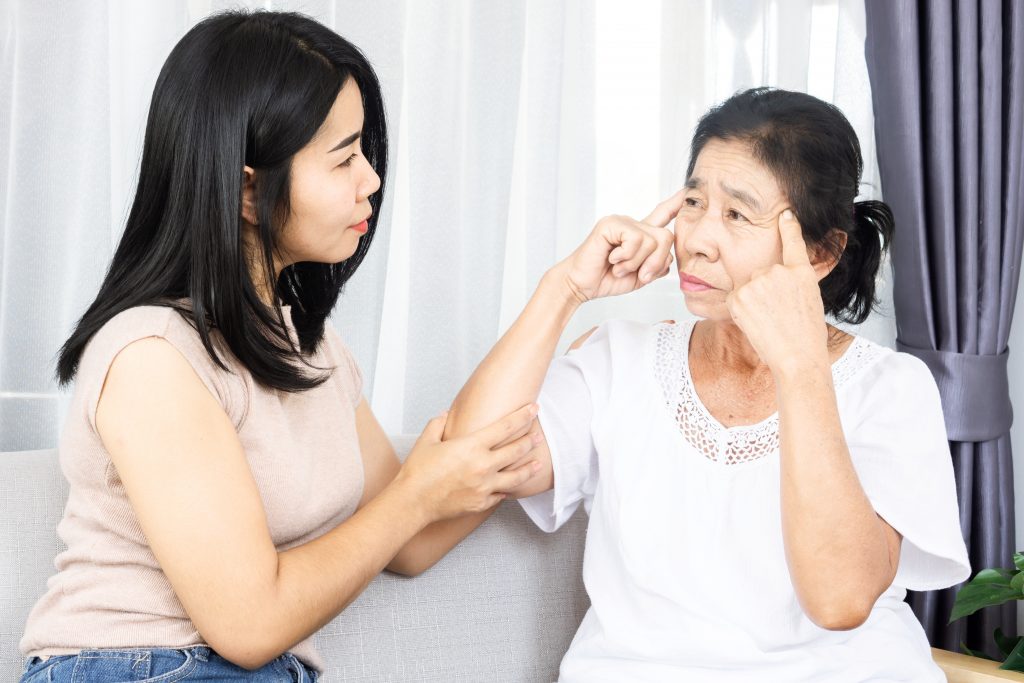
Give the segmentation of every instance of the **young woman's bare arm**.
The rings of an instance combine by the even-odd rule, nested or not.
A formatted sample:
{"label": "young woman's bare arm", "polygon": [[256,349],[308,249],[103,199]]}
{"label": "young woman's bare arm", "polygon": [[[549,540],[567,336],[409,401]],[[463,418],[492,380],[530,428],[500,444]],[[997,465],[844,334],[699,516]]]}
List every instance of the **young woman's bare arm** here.
{"label": "young woman's bare arm", "polygon": [[[403,545],[386,567],[390,571],[411,576],[421,573],[432,566],[488,518],[498,507],[494,506],[486,510],[432,523],[424,528]],[[395,479],[402,467],[390,441],[364,398],[356,409],[356,421],[361,453],[364,465],[364,490],[360,508],[368,504]],[[536,461],[541,436],[536,420],[531,420],[525,428],[510,433],[505,441],[514,441],[527,433],[535,447],[524,456],[528,461],[523,467],[529,467],[531,472],[538,472],[541,467]],[[534,415],[537,406],[532,406]]]}
{"label": "young woman's bare arm", "polygon": [[260,667],[323,626],[346,607],[413,537],[437,520],[493,507],[501,498],[498,492],[519,487],[532,472],[529,468],[500,471],[525,458],[533,444],[529,436],[519,437],[503,448],[491,449],[512,435],[526,432],[534,418],[528,406],[465,438],[441,444],[444,419],[434,419],[395,478],[347,521],[317,539],[279,553],[273,544],[259,493],[232,423],[181,354],[162,338],[147,338],[128,345],[111,364],[97,407],[96,426],[120,476],[148,542],[184,608],[207,643],[230,661],[249,669]]}

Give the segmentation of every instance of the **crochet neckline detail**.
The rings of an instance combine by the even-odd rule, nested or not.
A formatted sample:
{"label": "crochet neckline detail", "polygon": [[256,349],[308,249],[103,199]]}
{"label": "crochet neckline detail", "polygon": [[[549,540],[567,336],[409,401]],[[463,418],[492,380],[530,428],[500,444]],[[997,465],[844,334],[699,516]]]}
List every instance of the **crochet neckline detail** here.
{"label": "crochet neckline detail", "polygon": [[[660,323],[655,335],[654,372],[663,393],[664,401],[684,439],[709,460],[725,465],[735,465],[757,461],[779,449],[778,411],[758,423],[728,427],[712,416],[698,396],[691,377],[688,359],[690,338],[696,321],[689,320],[676,324]],[[855,336],[853,342],[832,365],[833,385],[837,391],[878,356],[881,348],[862,337]]]}

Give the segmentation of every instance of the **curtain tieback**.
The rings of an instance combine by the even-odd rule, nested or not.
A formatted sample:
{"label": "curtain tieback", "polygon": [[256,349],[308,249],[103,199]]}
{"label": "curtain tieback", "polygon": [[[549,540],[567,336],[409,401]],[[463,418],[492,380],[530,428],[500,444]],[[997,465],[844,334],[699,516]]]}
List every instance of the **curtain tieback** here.
{"label": "curtain tieback", "polygon": [[949,441],[980,442],[993,440],[1010,431],[1013,419],[1012,407],[1010,402],[1007,367],[1008,349],[997,355],[988,355],[921,349],[909,346],[897,340],[897,350],[911,354],[923,361],[930,369],[938,385]]}

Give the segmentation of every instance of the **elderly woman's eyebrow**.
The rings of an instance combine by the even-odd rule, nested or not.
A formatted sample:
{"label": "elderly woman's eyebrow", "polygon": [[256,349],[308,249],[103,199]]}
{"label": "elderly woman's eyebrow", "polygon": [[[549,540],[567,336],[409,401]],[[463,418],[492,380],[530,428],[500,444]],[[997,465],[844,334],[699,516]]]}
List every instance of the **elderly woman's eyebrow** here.
{"label": "elderly woman's eyebrow", "polygon": [[[721,187],[728,195],[752,208],[757,211],[763,211],[761,204],[754,196],[747,192],[727,185],[722,182]],[[692,189],[703,190],[706,183],[702,178],[693,176],[687,179],[683,188]]]}
{"label": "elderly woman's eyebrow", "polygon": [[751,194],[737,188],[732,187],[722,183],[721,187],[728,195],[759,212],[763,210],[760,203]]}

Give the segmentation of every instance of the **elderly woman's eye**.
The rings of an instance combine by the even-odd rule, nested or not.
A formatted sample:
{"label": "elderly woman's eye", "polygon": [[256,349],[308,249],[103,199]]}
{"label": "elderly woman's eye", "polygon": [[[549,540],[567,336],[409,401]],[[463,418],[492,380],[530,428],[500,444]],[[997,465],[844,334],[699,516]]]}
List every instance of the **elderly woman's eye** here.
{"label": "elderly woman's eye", "polygon": [[687,207],[698,207],[701,205],[697,199],[690,197],[686,197],[684,202]]}
{"label": "elderly woman's eye", "polygon": [[728,210],[727,215],[730,220],[743,221],[748,221],[743,215],[738,212],[734,210]]}

